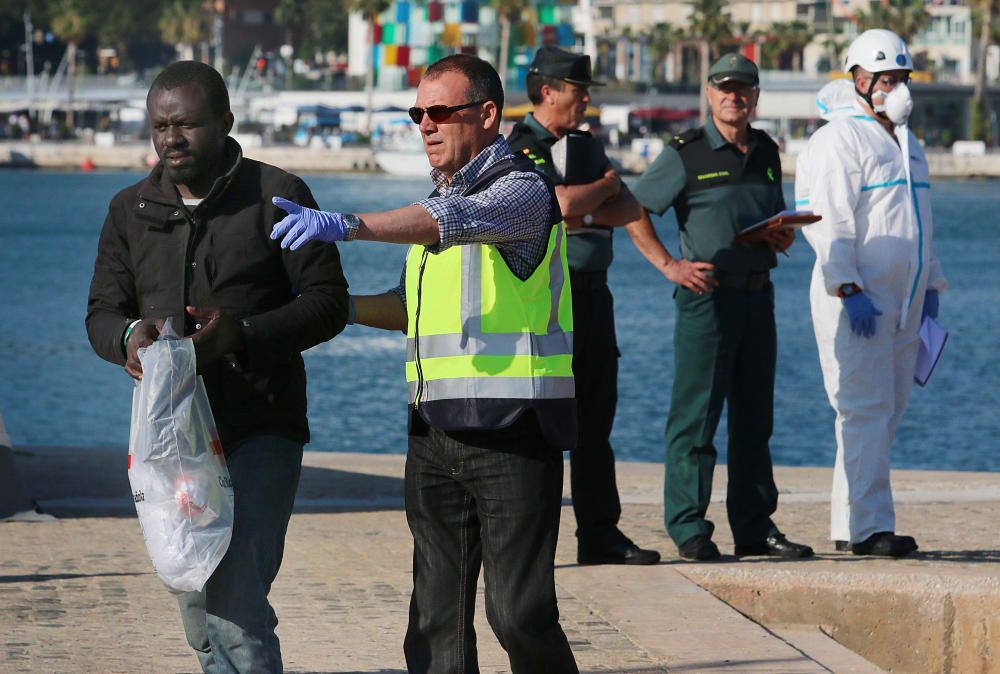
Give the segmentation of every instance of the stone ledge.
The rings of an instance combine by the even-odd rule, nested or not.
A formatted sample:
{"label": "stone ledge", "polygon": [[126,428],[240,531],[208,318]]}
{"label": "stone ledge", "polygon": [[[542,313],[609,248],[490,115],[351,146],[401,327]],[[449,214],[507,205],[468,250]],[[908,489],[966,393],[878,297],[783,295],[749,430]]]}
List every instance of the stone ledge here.
{"label": "stone ledge", "polygon": [[[1000,663],[993,658],[1000,639],[1000,583],[994,568],[958,571],[961,575],[927,572],[852,573],[848,572],[699,566],[683,568],[682,574],[752,619],[765,625],[824,625],[832,638],[870,661],[895,672],[1000,672]],[[818,562],[828,567],[837,563]]]}

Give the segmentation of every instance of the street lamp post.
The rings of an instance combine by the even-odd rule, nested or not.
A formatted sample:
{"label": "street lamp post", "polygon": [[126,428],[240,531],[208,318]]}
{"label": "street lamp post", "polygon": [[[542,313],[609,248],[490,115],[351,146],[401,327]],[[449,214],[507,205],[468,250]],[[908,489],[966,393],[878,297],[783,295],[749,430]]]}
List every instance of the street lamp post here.
{"label": "street lamp post", "polygon": [[28,109],[29,120],[32,113],[35,86],[33,52],[33,27],[31,19],[30,12],[25,11],[23,15],[23,19],[25,31],[25,42],[24,46],[26,59],[26,74]]}
{"label": "street lamp post", "polygon": [[214,11],[213,15],[211,40],[213,53],[214,57],[213,62],[213,66],[219,73],[223,72],[224,63],[223,54],[223,30],[224,24],[223,16],[225,9],[225,0],[216,0],[213,7]]}

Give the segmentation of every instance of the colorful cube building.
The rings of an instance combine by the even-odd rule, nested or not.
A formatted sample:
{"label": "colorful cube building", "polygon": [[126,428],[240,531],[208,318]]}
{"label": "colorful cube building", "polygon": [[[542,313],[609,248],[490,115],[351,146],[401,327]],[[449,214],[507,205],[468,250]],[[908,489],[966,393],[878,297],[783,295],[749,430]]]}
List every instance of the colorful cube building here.
{"label": "colorful cube building", "polygon": [[[388,9],[377,17],[371,51],[375,64],[376,87],[382,90],[394,90],[416,87],[427,65],[449,54],[461,52],[475,54],[497,66],[501,29],[495,4],[489,0],[394,0]],[[576,2],[529,0],[519,18],[511,23],[507,87],[522,88],[527,67],[537,48],[544,45],[553,45],[571,49],[578,40],[571,20]],[[349,75],[364,76],[366,66],[368,26],[359,14],[352,14],[350,24]]]}

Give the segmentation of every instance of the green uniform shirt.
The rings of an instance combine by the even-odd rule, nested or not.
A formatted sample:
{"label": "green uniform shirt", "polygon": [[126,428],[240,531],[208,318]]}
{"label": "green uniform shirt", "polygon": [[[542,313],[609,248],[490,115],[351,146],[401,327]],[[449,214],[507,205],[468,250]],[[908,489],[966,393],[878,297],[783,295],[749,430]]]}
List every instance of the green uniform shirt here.
{"label": "green uniform shirt", "polygon": [[[575,233],[567,237],[567,253],[569,268],[574,271],[600,271],[607,270],[613,259],[611,229],[595,228],[589,234],[584,227],[582,233]],[[554,185],[564,184],[552,164],[551,147],[558,139],[534,118],[533,114],[529,112],[521,123],[516,124],[507,141],[513,152],[530,151],[535,155],[536,168],[550,178]],[[611,167],[610,161],[605,157],[602,173]]]}
{"label": "green uniform shirt", "polygon": [[675,209],[681,232],[681,256],[687,260],[712,262],[718,271],[739,274],[764,272],[776,266],[776,256],[765,243],[735,245],[732,240],[742,229],[784,210],[780,161],[776,144],[765,132],[751,128],[748,150],[745,155],[723,138],[710,117],[704,126],[675,137],[643,174],[631,191],[646,210],[662,215],[672,205]]}

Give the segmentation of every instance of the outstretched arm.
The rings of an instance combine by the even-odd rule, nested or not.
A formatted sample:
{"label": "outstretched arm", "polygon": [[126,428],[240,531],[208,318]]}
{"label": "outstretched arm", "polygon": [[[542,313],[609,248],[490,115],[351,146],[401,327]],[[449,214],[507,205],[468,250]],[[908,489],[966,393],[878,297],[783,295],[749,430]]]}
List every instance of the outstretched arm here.
{"label": "outstretched arm", "polygon": [[397,330],[405,332],[407,329],[408,321],[406,309],[400,295],[392,290],[378,295],[361,295],[352,297],[355,308],[354,323],[386,330]]}

